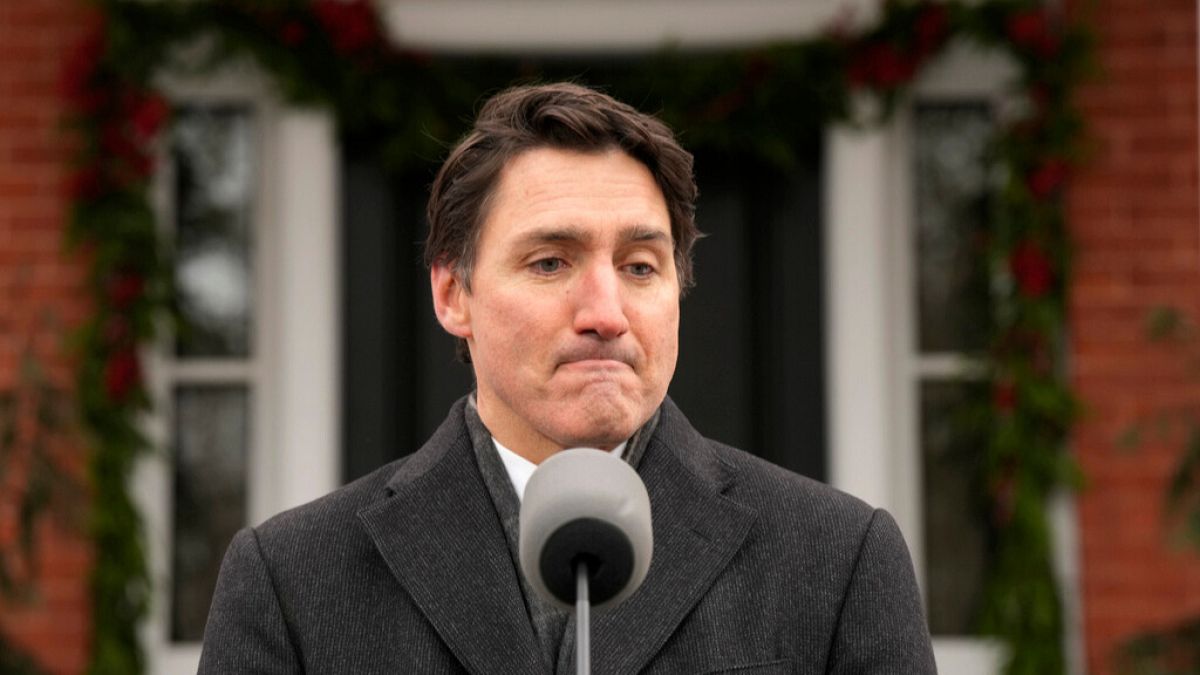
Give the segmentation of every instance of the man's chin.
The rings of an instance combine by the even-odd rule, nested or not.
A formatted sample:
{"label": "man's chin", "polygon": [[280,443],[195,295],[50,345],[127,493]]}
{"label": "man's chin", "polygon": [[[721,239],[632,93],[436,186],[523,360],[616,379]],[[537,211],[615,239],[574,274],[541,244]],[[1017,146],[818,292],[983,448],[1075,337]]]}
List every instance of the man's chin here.
{"label": "man's chin", "polygon": [[601,398],[589,398],[567,404],[574,406],[571,419],[565,420],[559,442],[566,447],[596,447],[609,449],[627,440],[649,417],[652,411],[642,415],[641,407],[626,401],[617,401]]}

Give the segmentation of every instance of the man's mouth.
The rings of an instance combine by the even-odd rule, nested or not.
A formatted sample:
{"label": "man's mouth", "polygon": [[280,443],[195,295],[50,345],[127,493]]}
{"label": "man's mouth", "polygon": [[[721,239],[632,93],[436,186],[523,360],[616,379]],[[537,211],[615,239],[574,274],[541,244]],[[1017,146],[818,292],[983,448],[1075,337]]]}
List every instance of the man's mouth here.
{"label": "man's mouth", "polygon": [[567,366],[583,369],[617,369],[632,368],[635,361],[634,355],[628,353],[629,350],[618,348],[609,348],[597,349],[594,345],[587,348],[570,350],[560,356],[558,363],[560,367]]}
{"label": "man's mouth", "polygon": [[598,370],[623,369],[629,368],[628,364],[623,361],[612,359],[588,358],[562,363],[563,366],[572,368]]}

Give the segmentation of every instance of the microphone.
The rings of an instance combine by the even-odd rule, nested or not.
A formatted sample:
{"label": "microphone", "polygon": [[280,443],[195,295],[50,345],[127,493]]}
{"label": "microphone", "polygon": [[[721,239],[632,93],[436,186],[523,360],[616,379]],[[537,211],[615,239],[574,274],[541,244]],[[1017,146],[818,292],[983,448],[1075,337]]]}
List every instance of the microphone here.
{"label": "microphone", "polygon": [[558,452],[542,462],[529,479],[520,511],[519,556],[522,569],[531,586],[541,595],[565,610],[577,606],[580,564],[586,569],[586,592],[590,603],[598,609],[616,606],[635,592],[648,573],[653,545],[649,497],[639,476],[629,464],[605,451],[588,448],[575,448]]}

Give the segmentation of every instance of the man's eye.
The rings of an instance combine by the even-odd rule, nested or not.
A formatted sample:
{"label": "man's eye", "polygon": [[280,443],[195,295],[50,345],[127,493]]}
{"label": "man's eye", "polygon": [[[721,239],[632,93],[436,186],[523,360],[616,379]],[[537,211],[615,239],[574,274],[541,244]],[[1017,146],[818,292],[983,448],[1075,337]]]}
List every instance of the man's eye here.
{"label": "man's eye", "polygon": [[630,273],[639,277],[644,277],[652,275],[655,271],[653,265],[646,263],[633,263],[628,266]]}
{"label": "man's eye", "polygon": [[545,274],[552,274],[562,269],[563,262],[560,258],[545,258],[535,261],[533,264],[536,271]]}

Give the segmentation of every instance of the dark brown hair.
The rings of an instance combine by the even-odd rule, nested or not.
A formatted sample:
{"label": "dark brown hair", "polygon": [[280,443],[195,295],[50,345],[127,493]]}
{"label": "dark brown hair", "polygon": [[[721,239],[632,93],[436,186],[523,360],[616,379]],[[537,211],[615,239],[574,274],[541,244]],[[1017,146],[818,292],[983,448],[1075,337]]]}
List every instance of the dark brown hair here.
{"label": "dark brown hair", "polygon": [[490,98],[480,110],[472,130],[453,148],[433,182],[427,209],[429,228],[424,257],[427,267],[437,263],[448,264],[468,291],[480,233],[503,166],[525,151],[545,147],[590,152],[619,148],[647,167],[662,192],[670,218],[675,264],[681,291],[693,286],[691,250],[699,234],[694,221],[697,188],[694,180],[692,155],[680,146],[665,123],[595,90],[569,82],[510,88]]}

